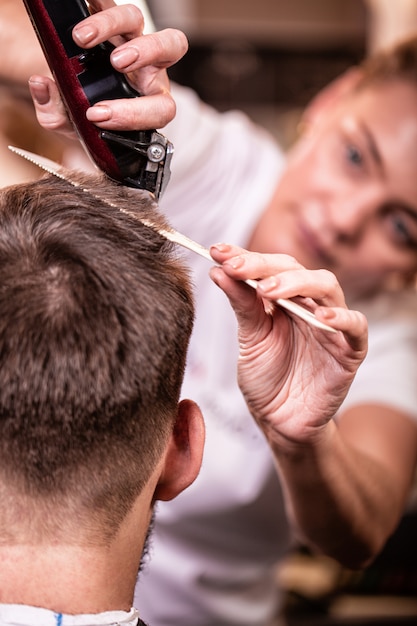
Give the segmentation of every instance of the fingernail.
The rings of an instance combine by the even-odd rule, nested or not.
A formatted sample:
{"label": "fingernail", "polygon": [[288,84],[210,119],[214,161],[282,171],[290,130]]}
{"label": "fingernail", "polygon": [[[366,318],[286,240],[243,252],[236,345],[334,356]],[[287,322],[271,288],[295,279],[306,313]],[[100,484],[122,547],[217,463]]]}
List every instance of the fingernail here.
{"label": "fingernail", "polygon": [[74,27],[73,32],[73,37],[76,41],[78,43],[82,45],[89,43],[93,39],[97,36],[97,29],[89,25],[82,25]]}
{"label": "fingernail", "polygon": [[279,282],[277,278],[275,277],[269,277],[258,282],[258,289],[263,292],[265,293],[274,289],[278,286]]}
{"label": "fingernail", "polygon": [[230,248],[230,245],[223,243],[215,243],[217,244],[212,244],[212,246],[211,247],[216,249],[217,250],[222,253],[226,253]]}
{"label": "fingernail", "polygon": [[139,58],[139,53],[137,49],[131,46],[132,47],[126,47],[121,50],[117,50],[112,53],[111,57],[112,63],[120,69],[125,68],[129,66],[135,62]]}
{"label": "fingernail", "polygon": [[48,103],[50,99],[50,95],[48,87],[43,83],[30,79],[28,82],[30,92],[33,99],[36,103],[40,105],[44,105]]}
{"label": "fingernail", "polygon": [[244,264],[244,258],[241,256],[237,256],[224,262],[224,265],[227,265],[232,267],[233,269],[237,269],[241,268]]}
{"label": "fingernail", "polygon": [[86,113],[87,119],[92,122],[101,122],[110,120],[112,115],[111,110],[109,107],[98,104],[94,106],[89,108]]}

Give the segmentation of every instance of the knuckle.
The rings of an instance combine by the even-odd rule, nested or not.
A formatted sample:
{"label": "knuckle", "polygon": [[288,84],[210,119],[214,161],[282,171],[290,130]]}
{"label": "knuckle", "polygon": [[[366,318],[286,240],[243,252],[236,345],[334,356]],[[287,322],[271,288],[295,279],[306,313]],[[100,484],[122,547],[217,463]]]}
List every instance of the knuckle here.
{"label": "knuckle", "polygon": [[182,56],[187,52],[189,47],[189,43],[187,38],[185,34],[181,31],[176,29],[171,29],[171,33],[174,40],[178,49],[178,53]]}
{"label": "knuckle", "polygon": [[288,269],[303,269],[303,267],[295,257],[291,255],[282,255],[286,260],[286,264],[288,267]]}
{"label": "knuckle", "polygon": [[128,4],[123,5],[124,10],[126,13],[127,18],[135,27],[139,26],[142,29],[144,22],[143,15],[139,8],[136,5],[128,3]]}
{"label": "knuckle", "polygon": [[152,42],[153,52],[161,56],[165,56],[166,53],[169,49],[169,44],[166,42],[164,37],[160,36],[160,33],[153,33],[148,35],[148,40]]}
{"label": "knuckle", "polygon": [[161,53],[171,64],[174,63],[184,56],[188,49],[188,41],[185,35],[182,31],[175,29],[166,29],[154,34],[153,37],[155,44]]}
{"label": "knuckle", "polygon": [[325,269],[321,269],[319,270],[318,270],[320,277],[330,288],[334,289],[339,288],[339,284],[337,279],[335,275],[330,271]]}

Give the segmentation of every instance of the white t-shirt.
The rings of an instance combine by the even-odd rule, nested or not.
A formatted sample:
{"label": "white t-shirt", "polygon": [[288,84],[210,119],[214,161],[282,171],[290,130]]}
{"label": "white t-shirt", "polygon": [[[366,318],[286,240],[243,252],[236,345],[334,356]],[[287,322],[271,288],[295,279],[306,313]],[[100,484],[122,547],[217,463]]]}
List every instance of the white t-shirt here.
{"label": "white t-shirt", "polygon": [[[206,423],[207,438],[201,473],[193,485],[171,503],[159,503],[149,565],[141,575],[137,588],[137,605],[144,619],[154,626],[251,626],[264,625],[273,615],[279,601],[274,575],[275,563],[286,553],[291,543],[291,534],[286,518],[283,499],[269,447],[250,415],[236,383],[237,346],[235,317],[226,297],[208,278],[210,262],[190,253],[185,253],[193,267],[197,309],[182,396],[195,400],[201,407]],[[238,112],[219,114],[199,101],[191,90],[173,86],[178,112],[176,120],[163,131],[174,144],[175,150],[172,165],[172,179],[160,204],[175,228],[206,246],[221,241],[245,246],[258,217],[270,201],[284,164],[283,154],[269,135]],[[417,387],[414,376],[414,390],[408,389],[408,399],[403,398],[404,389],[397,393],[394,380],[390,401],[417,413]],[[396,357],[400,364],[411,346],[404,342]],[[415,346],[411,359],[415,371],[417,350]],[[373,399],[377,397],[379,385],[376,380],[372,394]],[[371,373],[361,394],[366,394]],[[388,392],[384,390],[381,397],[384,402]]]}
{"label": "white t-shirt", "polygon": [[353,382],[343,407],[372,402],[389,405],[417,419],[417,290],[411,290],[395,293],[382,293],[372,300],[352,303],[351,307],[362,311],[367,317],[369,325],[369,351],[365,360]]}

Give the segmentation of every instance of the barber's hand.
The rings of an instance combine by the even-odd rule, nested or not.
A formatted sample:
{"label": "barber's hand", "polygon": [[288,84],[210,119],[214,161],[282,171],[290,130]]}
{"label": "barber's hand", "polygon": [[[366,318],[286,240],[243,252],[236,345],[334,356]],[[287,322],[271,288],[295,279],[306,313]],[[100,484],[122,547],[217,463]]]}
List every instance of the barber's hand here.
{"label": "barber's hand", "polygon": [[[116,47],[111,56],[111,61],[115,69],[127,75],[132,84],[144,97],[103,101],[88,109],[87,118],[101,128],[111,130],[141,130],[164,127],[175,115],[175,103],[169,91],[169,82],[166,69],[177,62],[188,50],[188,41],[180,30],[168,29],[155,33],[143,35],[144,22],[141,11],[134,5],[126,5],[116,6],[112,0],[94,0],[89,3],[91,8],[97,12],[76,25],[73,30],[73,38],[80,47],[88,49],[110,39]],[[39,123],[46,129],[59,131],[65,134],[71,133],[72,129],[54,82],[49,78],[35,75],[31,77],[29,84]]]}
{"label": "barber's hand", "polygon": [[[272,445],[280,449],[315,441],[317,437],[326,437],[325,427],[337,411],[347,392],[356,372],[367,352],[367,323],[364,315],[347,309],[342,290],[333,274],[324,270],[308,271],[289,256],[249,253],[243,249],[219,243],[210,250],[213,259],[222,266],[211,269],[211,278],[227,295],[237,317],[240,351],[238,366],[239,384],[251,412]],[[293,298],[302,297],[319,320],[342,332],[333,333],[315,328],[271,303],[278,298]],[[240,281],[247,279],[258,279],[259,283],[256,291]]]}

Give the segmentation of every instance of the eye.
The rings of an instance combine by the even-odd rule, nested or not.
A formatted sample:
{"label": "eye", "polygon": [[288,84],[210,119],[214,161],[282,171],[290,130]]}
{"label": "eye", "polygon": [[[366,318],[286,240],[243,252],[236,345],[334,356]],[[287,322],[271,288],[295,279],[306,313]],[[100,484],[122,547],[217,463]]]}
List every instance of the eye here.
{"label": "eye", "polygon": [[393,208],[385,211],[385,219],[395,244],[405,248],[417,249],[417,221],[415,215],[410,215],[407,211],[397,208]]}
{"label": "eye", "polygon": [[363,164],[363,159],[361,151],[354,145],[351,144],[347,146],[346,151],[346,155],[349,162],[357,166]]}

